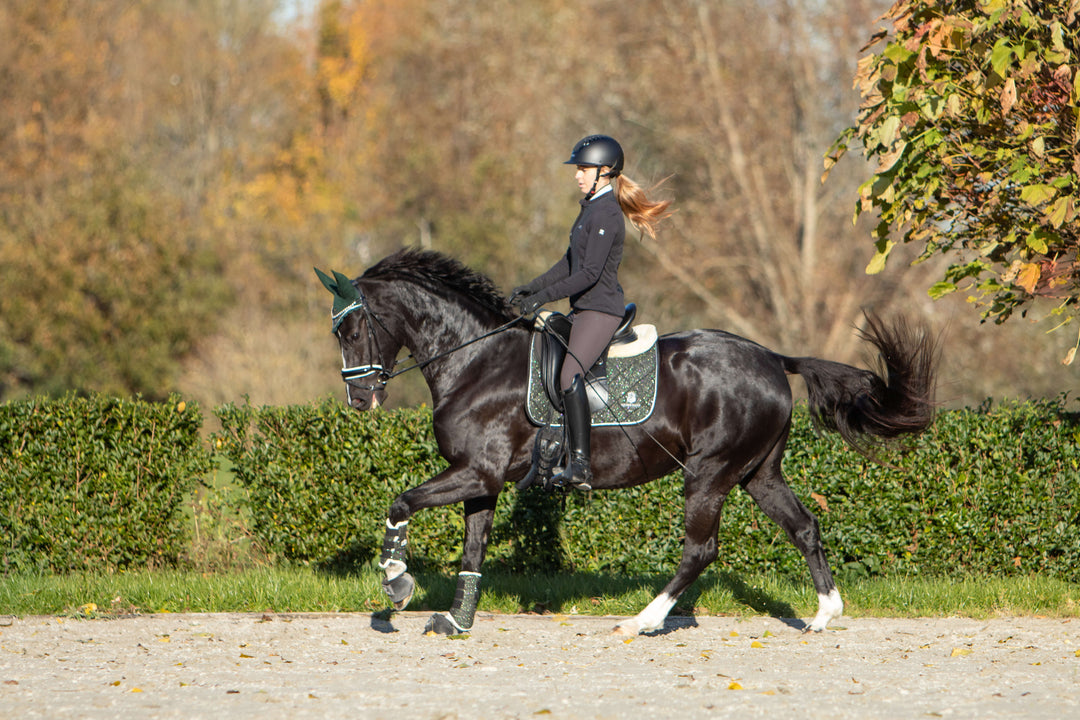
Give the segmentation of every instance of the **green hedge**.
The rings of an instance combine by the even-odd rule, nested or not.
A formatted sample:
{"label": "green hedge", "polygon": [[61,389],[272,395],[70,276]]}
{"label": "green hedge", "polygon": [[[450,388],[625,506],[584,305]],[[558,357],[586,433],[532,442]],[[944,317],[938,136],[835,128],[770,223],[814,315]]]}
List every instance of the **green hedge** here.
{"label": "green hedge", "polygon": [[[0,572],[118,569],[175,564],[191,549],[182,505],[216,461],[228,463],[248,500],[243,514],[260,546],[279,561],[350,567],[376,559],[389,506],[395,496],[443,469],[426,409],[359,414],[333,400],[284,408],[225,405],[214,410],[223,428],[212,437],[213,453],[200,438],[202,416],[176,399],[158,404],[102,397],[8,403],[0,406]],[[880,464],[868,462],[831,435],[816,435],[804,410],[797,411],[784,467],[794,491],[818,516],[834,569],[866,575],[1042,574],[1070,581],[1080,580],[1080,419],[1062,399],[944,412],[908,453],[887,453]],[[675,475],[630,490],[567,495],[509,489],[500,496],[487,566],[516,571],[577,571],[671,575],[680,558],[683,514],[680,477]],[[720,532],[720,569],[767,571],[806,577],[803,561],[780,530],[738,489],[725,505]],[[421,511],[410,522],[411,565],[451,573],[459,563],[463,524],[460,506]]]}
{"label": "green hedge", "polygon": [[[944,575],[1042,573],[1072,581],[1080,579],[1080,543],[1075,532],[1080,513],[1080,420],[1061,399],[941,413],[933,428],[914,443],[912,452],[884,454],[882,464],[870,463],[843,445],[835,435],[816,435],[804,410],[797,411],[784,467],[793,489],[818,516],[834,568],[867,575],[910,574]],[[267,549],[284,560],[333,565],[372,561],[378,552],[388,508],[395,495],[435,474],[444,464],[437,454],[427,409],[357,414],[332,400],[310,406],[282,408],[220,407],[216,412],[224,428],[217,441],[251,496],[255,530]],[[673,573],[681,552],[682,498],[680,477],[673,476],[630,490],[550,496],[536,490],[502,493],[486,565],[520,571],[571,569],[632,574]],[[721,522],[719,567],[733,570],[750,569],[805,575],[804,562],[777,526],[766,518],[743,491],[730,494]],[[463,525],[460,506],[421,511],[410,523],[411,562],[432,569],[454,570],[459,559]]]}
{"label": "green hedge", "polygon": [[0,569],[4,572],[107,570],[174,564],[189,547],[181,505],[197,480],[211,469],[211,457],[200,437],[203,419],[197,408],[175,398],[164,404],[97,396],[7,403],[0,406]]}

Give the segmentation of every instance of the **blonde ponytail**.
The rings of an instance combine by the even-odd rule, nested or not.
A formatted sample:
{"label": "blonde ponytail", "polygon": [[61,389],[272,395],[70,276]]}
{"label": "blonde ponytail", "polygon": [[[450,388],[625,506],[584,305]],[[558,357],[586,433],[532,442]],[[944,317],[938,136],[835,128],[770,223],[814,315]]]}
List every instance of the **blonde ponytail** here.
{"label": "blonde ponytail", "polygon": [[671,204],[671,200],[655,201],[649,199],[645,190],[632,180],[624,175],[619,175],[613,181],[617,200],[623,212],[633,225],[640,230],[648,234],[652,239],[656,239],[656,226],[664,219],[674,213],[668,209]]}

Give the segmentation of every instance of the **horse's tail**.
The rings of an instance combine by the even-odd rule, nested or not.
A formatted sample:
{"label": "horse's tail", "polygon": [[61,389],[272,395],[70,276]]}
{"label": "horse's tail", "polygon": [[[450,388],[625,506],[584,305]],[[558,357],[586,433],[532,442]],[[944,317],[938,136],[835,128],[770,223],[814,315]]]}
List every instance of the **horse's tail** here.
{"label": "horse's tail", "polygon": [[809,410],[816,425],[838,432],[848,444],[863,454],[868,454],[875,441],[892,439],[907,434],[917,434],[928,428],[933,421],[935,412],[935,372],[938,358],[937,343],[925,328],[915,331],[900,317],[889,328],[876,315],[866,313],[867,327],[859,334],[878,349],[883,366],[877,373],[834,362],[810,357],[782,358],[785,371],[803,376],[808,389]]}

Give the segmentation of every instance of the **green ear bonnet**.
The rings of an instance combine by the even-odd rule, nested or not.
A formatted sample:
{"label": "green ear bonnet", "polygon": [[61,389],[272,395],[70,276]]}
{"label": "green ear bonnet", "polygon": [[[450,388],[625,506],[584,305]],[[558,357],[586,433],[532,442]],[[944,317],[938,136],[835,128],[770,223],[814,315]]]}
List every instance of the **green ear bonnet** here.
{"label": "green ear bonnet", "polygon": [[334,297],[331,313],[332,323],[332,331],[336,332],[347,315],[354,311],[364,307],[364,296],[353,284],[351,280],[339,272],[334,271],[332,277],[314,267],[315,272],[326,289],[330,291]]}

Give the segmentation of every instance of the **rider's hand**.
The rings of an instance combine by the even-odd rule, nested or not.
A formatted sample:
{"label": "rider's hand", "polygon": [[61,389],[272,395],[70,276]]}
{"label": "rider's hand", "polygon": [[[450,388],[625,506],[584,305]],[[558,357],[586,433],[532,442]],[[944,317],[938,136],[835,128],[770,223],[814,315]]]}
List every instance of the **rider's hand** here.
{"label": "rider's hand", "polygon": [[534,294],[523,298],[519,300],[518,305],[523,315],[528,316],[533,316],[543,306],[544,302]]}
{"label": "rider's hand", "polygon": [[527,286],[517,286],[507,298],[508,305],[519,305],[522,299],[533,293]]}
{"label": "rider's hand", "polygon": [[532,316],[544,303],[531,289],[526,286],[518,286],[512,293],[508,299],[509,303],[517,307],[524,316]]}

